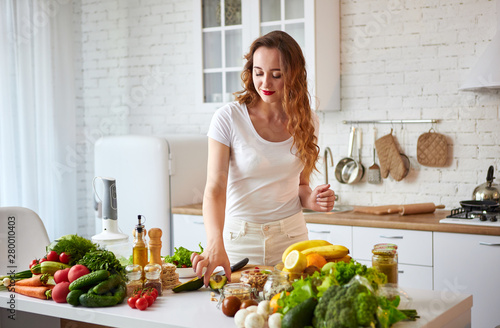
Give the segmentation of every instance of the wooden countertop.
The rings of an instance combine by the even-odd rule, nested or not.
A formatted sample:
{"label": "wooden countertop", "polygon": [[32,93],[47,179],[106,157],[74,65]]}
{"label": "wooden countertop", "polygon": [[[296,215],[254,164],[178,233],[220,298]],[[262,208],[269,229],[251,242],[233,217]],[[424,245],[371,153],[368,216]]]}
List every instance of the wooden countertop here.
{"label": "wooden countertop", "polygon": [[[304,214],[307,223],[328,224],[336,225],[355,226],[396,229],[418,230],[427,231],[475,234],[500,236],[500,227],[468,225],[443,223],[439,223],[439,220],[444,218],[451,213],[449,210],[437,210],[433,213],[429,214],[418,214],[403,216],[396,214],[378,215],[359,213],[351,211],[347,212],[311,213]],[[172,208],[172,213],[177,214],[202,215],[202,204],[185,205]]]}

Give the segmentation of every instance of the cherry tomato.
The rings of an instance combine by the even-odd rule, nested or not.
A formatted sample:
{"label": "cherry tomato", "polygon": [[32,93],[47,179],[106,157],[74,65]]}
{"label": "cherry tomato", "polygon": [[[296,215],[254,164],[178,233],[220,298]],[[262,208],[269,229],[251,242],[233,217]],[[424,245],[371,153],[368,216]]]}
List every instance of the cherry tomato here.
{"label": "cherry tomato", "polygon": [[40,259],[39,263],[41,263],[47,261],[47,258],[43,257],[45,258]]}
{"label": "cherry tomato", "polygon": [[56,251],[51,251],[47,253],[47,260],[50,261],[59,262],[59,256]]}
{"label": "cherry tomato", "polygon": [[143,296],[142,297],[147,300],[148,304],[148,306],[151,306],[154,302],[154,297],[148,294],[147,294]]}
{"label": "cherry tomato", "polygon": [[142,311],[146,309],[148,306],[148,302],[145,298],[141,297],[137,299],[135,304],[136,308]]}
{"label": "cherry tomato", "polygon": [[139,297],[135,296],[134,296],[127,298],[127,302],[130,307],[135,309],[136,307],[136,302]]}
{"label": "cherry tomato", "polygon": [[29,267],[31,270],[32,266],[33,266],[37,264],[38,264],[38,260],[37,259],[33,259],[30,264]]}
{"label": "cherry tomato", "polygon": [[61,263],[68,264],[70,260],[70,255],[64,252],[62,252],[59,256],[59,260]]}
{"label": "cherry tomato", "polygon": [[151,294],[154,298],[154,300],[156,300],[158,296],[158,291],[155,289],[154,288],[151,292]]}

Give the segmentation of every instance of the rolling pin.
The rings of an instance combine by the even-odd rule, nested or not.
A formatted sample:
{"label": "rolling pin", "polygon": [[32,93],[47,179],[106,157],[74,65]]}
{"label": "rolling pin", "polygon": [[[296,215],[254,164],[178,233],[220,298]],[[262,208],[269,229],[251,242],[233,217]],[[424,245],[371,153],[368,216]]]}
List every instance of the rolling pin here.
{"label": "rolling pin", "polygon": [[432,213],[437,209],[443,209],[446,207],[443,205],[437,205],[437,206],[433,203],[417,203],[419,204],[415,204],[401,205],[398,211],[400,215],[423,214],[428,213]]}

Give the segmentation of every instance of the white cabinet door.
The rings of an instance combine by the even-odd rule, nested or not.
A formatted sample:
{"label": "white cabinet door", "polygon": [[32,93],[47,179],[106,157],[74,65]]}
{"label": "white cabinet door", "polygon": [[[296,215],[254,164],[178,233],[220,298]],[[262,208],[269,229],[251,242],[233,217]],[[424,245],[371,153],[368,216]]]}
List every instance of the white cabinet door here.
{"label": "white cabinet door", "polygon": [[500,236],[493,236],[434,232],[434,290],[443,290],[443,297],[451,298],[456,293],[473,294],[472,321],[472,327],[494,327],[500,324],[500,313],[499,308],[500,296]]}
{"label": "white cabinet door", "polygon": [[372,256],[372,250],[374,245],[380,243],[392,243],[398,245],[398,256],[400,264],[431,266],[433,265],[432,250],[432,232],[428,231],[421,231],[397,229],[368,228],[364,227],[353,227],[353,248],[352,250],[354,259],[371,260]]}
{"label": "white cabinet door", "polygon": [[201,242],[202,247],[206,247],[206,237],[203,219],[203,216],[195,215],[173,214],[173,246],[177,248],[181,246],[189,250],[194,251],[199,251],[199,243]]}
{"label": "white cabinet door", "polygon": [[325,224],[320,224],[308,223],[307,227],[309,231],[309,239],[314,240],[316,239],[329,241],[331,243],[335,245],[342,245],[352,250],[352,227],[350,226],[331,225]]}

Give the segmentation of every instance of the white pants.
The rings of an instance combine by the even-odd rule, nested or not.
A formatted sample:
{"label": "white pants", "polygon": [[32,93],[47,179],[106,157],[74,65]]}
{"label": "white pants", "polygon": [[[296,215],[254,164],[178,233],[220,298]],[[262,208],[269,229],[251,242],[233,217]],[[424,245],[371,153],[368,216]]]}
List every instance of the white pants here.
{"label": "white pants", "polygon": [[248,256],[249,263],[257,265],[275,265],[281,262],[282,254],[287,247],[292,244],[299,241],[308,240],[308,232],[302,211],[287,218],[280,220],[262,224],[253,223],[238,219],[232,218],[226,218],[223,235],[225,247],[230,263],[233,264]]}

